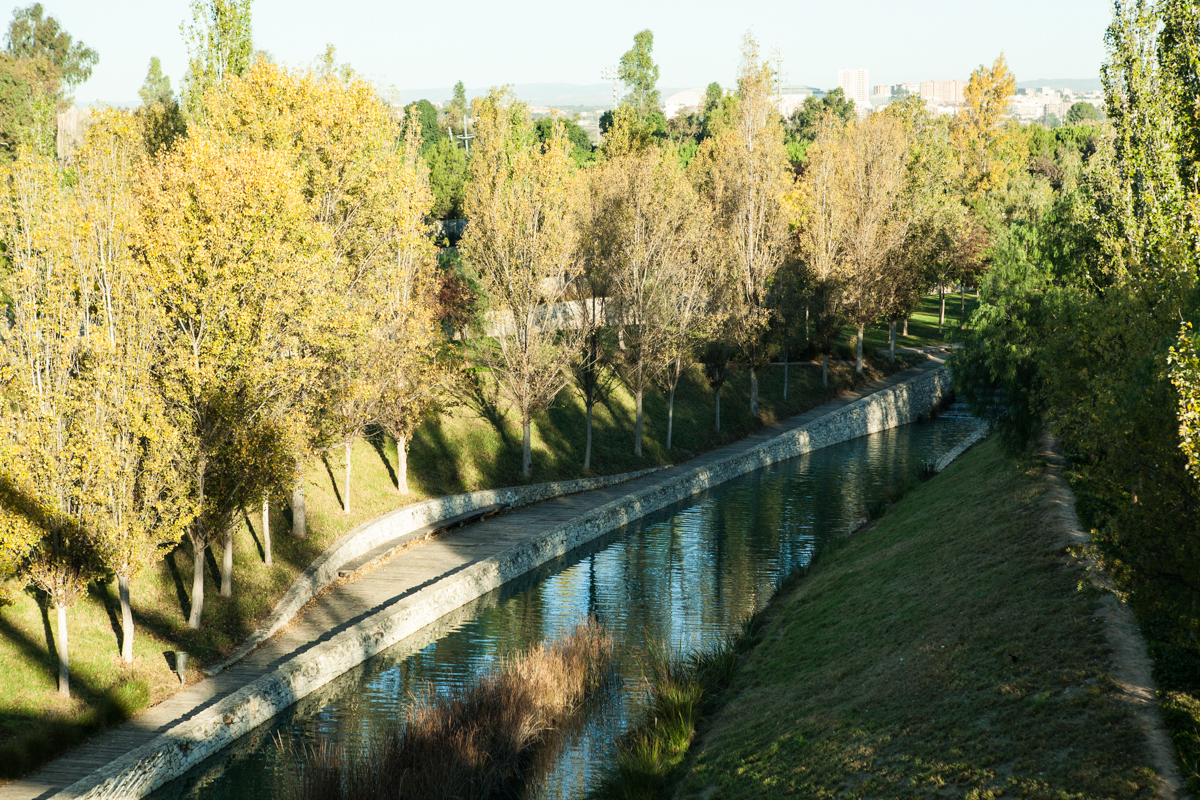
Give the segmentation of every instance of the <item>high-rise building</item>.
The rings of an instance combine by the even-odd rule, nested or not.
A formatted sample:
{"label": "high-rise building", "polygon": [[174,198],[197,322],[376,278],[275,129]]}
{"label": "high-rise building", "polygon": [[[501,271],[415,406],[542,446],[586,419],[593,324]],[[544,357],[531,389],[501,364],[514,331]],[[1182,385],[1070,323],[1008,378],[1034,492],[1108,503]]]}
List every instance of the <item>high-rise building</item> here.
{"label": "high-rise building", "polygon": [[847,98],[861,104],[869,104],[869,71],[865,69],[839,69],[838,84]]}
{"label": "high-rise building", "polygon": [[964,101],[964,91],[966,87],[966,82],[961,80],[952,80],[950,81],[923,81],[920,85],[920,97],[927,103],[933,103],[943,105],[961,105]]}

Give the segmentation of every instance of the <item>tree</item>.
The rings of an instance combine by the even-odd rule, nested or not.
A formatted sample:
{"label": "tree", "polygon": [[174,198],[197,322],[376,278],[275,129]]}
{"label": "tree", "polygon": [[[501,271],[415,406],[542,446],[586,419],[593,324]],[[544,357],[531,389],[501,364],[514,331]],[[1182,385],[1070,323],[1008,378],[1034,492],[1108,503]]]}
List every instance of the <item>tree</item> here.
{"label": "tree", "polygon": [[647,119],[652,114],[661,111],[661,98],[656,86],[659,75],[659,67],[653,62],[652,54],[654,37],[652,31],[647,29],[635,34],[633,47],[622,56],[619,63],[618,74],[628,91],[627,102],[634,108],[640,118]]}
{"label": "tree", "polygon": [[526,106],[516,101],[508,90],[493,90],[473,106],[479,136],[473,156],[465,206],[471,222],[460,245],[464,256],[480,273],[498,329],[494,344],[482,354],[502,392],[521,417],[523,430],[523,476],[532,475],[530,415],[536,410],[546,406],[569,381],[569,365],[576,351],[574,330],[554,331],[550,316],[551,309],[565,297],[577,236],[573,206],[578,196],[566,142],[560,127],[546,147],[537,145]]}
{"label": "tree", "polygon": [[418,127],[418,136],[423,142],[425,149],[433,147],[446,137],[438,123],[438,110],[429,100],[421,99],[404,106],[402,120],[415,119]]}
{"label": "tree", "polygon": [[0,53],[0,156],[5,162],[14,159],[22,145],[31,150],[48,153],[53,151],[56,132],[56,98],[60,85],[55,70],[46,61],[17,58],[8,53]]}
{"label": "tree", "polygon": [[15,9],[6,38],[6,50],[15,58],[42,62],[50,66],[58,82],[69,90],[83,83],[90,77],[92,69],[99,60],[98,54],[82,42],[75,41],[61,26],[60,22],[53,16],[47,16],[41,3],[34,3],[26,7]]}
{"label": "tree", "polygon": [[164,373],[168,395],[183,417],[184,441],[194,460],[190,470],[198,516],[187,531],[193,547],[193,591],[189,627],[200,626],[204,594],[204,551],[217,536],[224,537],[223,594],[231,591],[232,527],[241,508],[260,504],[264,491],[292,480],[297,438],[292,413],[306,378],[316,366],[303,345],[317,315],[324,313],[321,290],[327,283],[329,258],[323,230],[313,225],[290,155],[224,141],[219,131],[194,130],[177,148],[146,167],[138,183],[143,238],[137,248],[171,322]]}
{"label": "tree", "polygon": [[561,126],[565,137],[571,144],[571,157],[577,166],[581,166],[592,158],[592,144],[587,132],[573,120],[562,117],[546,117],[536,121],[534,125],[535,133],[539,142],[544,144],[552,138],[555,126]]}
{"label": "tree", "polygon": [[162,73],[160,59],[152,56],[144,83],[139,92],[143,106],[137,111],[142,125],[144,144],[147,152],[152,155],[172,147],[177,139],[186,133],[186,122],[181,108],[171,89],[170,79]]}
{"label": "tree", "polygon": [[589,272],[608,274],[612,310],[625,333],[626,347],[621,351],[625,375],[635,399],[634,455],[643,456],[643,393],[671,362],[673,329],[670,323],[680,287],[677,278],[694,267],[691,257],[698,244],[698,202],[673,153],[665,149],[651,148],[614,157],[592,175],[592,191],[600,196],[593,203],[594,213],[589,221],[584,250],[596,263],[589,264]]}
{"label": "tree", "polygon": [[430,188],[433,196],[433,204],[430,210],[430,216],[435,219],[459,219],[463,217],[463,208],[466,181],[468,174],[468,162],[465,153],[448,139],[443,138],[425,152],[425,158],[428,164]]}
{"label": "tree", "polygon": [[465,132],[466,113],[469,107],[464,84],[460,79],[454,86],[452,99],[445,104],[445,121],[452,131],[457,129],[460,133]]}
{"label": "tree", "polygon": [[969,196],[977,198],[1003,186],[1017,162],[1015,147],[1017,138],[1013,130],[1014,123],[1005,118],[1009,99],[1015,91],[1015,80],[1001,53],[990,68],[982,65],[973,72],[964,91],[964,105],[962,113],[956,116],[952,130],[955,146],[958,151],[964,191]]}
{"label": "tree", "polygon": [[1095,122],[1100,119],[1100,113],[1094,105],[1085,101],[1078,101],[1071,106],[1066,115],[1066,120],[1069,125],[1077,125]]}
{"label": "tree", "polygon": [[7,456],[17,456],[0,463],[0,517],[6,518],[2,526],[26,549],[20,556],[22,577],[47,593],[57,612],[57,648],[59,660],[59,693],[70,695],[68,612],[97,570],[94,542],[83,525],[80,489],[86,489],[96,464],[78,457],[87,447],[74,423],[76,404],[89,396],[89,381],[84,368],[88,308],[74,291],[81,279],[68,256],[65,191],[51,156],[22,151],[4,177],[5,192],[0,210],[0,236],[6,244],[6,272],[0,294],[9,298],[9,324],[0,344],[7,405],[0,431]]}
{"label": "tree", "polygon": [[96,469],[80,496],[81,514],[95,540],[99,561],[117,577],[122,623],[122,658],[127,664],[133,661],[134,628],[130,602],[131,583],[148,564],[178,544],[193,515],[182,437],[155,375],[168,322],[152,292],[154,283],[131,254],[136,214],[132,184],[141,143],[135,120],[128,114],[108,109],[99,114],[75,160],[70,232],[70,252],[81,277],[82,301],[92,308],[86,329],[86,372],[91,388],[73,421]]}
{"label": "tree", "polygon": [[191,0],[191,24],[180,26],[189,50],[189,67],[183,93],[185,110],[190,118],[203,118],[205,111],[205,95],[214,87],[222,86],[227,78],[243,75],[249,70],[253,57],[251,7],[253,0]]}
{"label": "tree", "polygon": [[770,358],[766,338],[770,321],[768,286],[784,260],[790,246],[790,211],[786,198],[793,188],[780,121],[771,99],[772,70],[768,63],[758,61],[758,45],[748,33],[743,42],[739,81],[737,115],[730,130],[715,138],[705,154],[707,174],[704,180],[715,206],[717,224],[729,241],[730,267],[737,290],[731,298],[736,304],[732,333],[750,368],[750,413],[758,416],[758,371]]}

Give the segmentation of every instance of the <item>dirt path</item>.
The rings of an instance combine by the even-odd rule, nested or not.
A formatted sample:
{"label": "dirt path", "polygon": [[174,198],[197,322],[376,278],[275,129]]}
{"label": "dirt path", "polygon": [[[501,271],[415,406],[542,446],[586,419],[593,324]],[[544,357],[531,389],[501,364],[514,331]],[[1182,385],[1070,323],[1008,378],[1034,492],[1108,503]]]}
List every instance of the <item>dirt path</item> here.
{"label": "dirt path", "polygon": [[[1087,572],[1090,581],[1104,593],[1100,613],[1105,621],[1106,638],[1112,651],[1114,678],[1119,682],[1140,726],[1144,730],[1150,760],[1159,777],[1159,796],[1165,800],[1187,800],[1173,745],[1159,711],[1156,688],[1152,675],[1152,663],[1132,609],[1118,597],[1108,578],[1093,560],[1085,558],[1077,563]],[[1046,517],[1050,530],[1058,534],[1056,545],[1062,547],[1083,547],[1091,544],[1090,534],[1083,530],[1076,513],[1074,496],[1062,474],[1064,460],[1056,440],[1048,438],[1042,441],[1038,452],[1047,464],[1045,480],[1050,487],[1046,497]]]}

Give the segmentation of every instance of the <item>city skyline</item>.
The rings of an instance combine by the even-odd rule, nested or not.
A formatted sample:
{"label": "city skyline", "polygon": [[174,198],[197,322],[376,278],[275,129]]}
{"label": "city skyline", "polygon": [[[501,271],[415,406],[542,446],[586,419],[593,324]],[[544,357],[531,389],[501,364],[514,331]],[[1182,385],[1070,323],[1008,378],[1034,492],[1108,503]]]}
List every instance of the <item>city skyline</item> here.
{"label": "city skyline", "polygon": [[[1104,56],[1103,35],[1110,14],[1107,4],[1075,0],[1048,7],[1025,0],[1006,4],[1003,10],[964,13],[962,5],[939,0],[904,6],[865,0],[851,7],[759,1],[730,6],[713,2],[694,3],[685,16],[672,7],[653,7],[617,0],[602,11],[567,14],[544,0],[507,6],[464,0],[450,16],[439,6],[397,8],[361,0],[332,4],[318,0],[258,0],[254,5],[255,45],[291,67],[310,63],[332,43],[340,59],[382,86],[403,90],[453,85],[459,79],[469,87],[531,83],[600,84],[600,71],[618,60],[639,29],[655,31],[654,57],[661,69],[660,86],[682,88],[734,82],[741,38],[748,29],[757,37],[764,55],[779,48],[786,83],[836,87],[838,70],[850,66],[866,67],[875,83],[961,79],[1003,51],[1018,80],[1096,78]],[[99,4],[86,0],[52,0],[44,4],[74,37],[99,51],[100,59],[91,79],[75,91],[78,102],[135,103],[150,57],[159,56],[176,88],[186,69],[186,53],[179,27],[189,12],[185,0],[152,3],[128,0]]]}

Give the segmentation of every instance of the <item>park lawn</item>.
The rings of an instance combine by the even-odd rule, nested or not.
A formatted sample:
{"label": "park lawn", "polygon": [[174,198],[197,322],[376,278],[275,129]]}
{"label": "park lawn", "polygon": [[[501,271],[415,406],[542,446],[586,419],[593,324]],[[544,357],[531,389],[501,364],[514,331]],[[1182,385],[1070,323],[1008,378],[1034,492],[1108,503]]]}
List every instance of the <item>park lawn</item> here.
{"label": "park lawn", "polygon": [[682,796],[718,799],[782,797],[971,797],[1111,798],[1158,797],[1141,735],[1109,674],[1104,630],[1094,614],[1100,600],[1079,569],[1066,567],[1062,545],[1043,529],[1042,464],[1008,461],[994,438],[979,445],[937,477],[910,492],[878,522],[826,550],[810,575],[774,599],[766,611],[753,648],[745,655],[719,705],[703,723],[682,778]]}
{"label": "park lawn", "polygon": [[[928,346],[956,341],[961,337],[962,327],[960,320],[960,296],[956,293],[946,295],[946,316],[942,331],[938,330],[939,309],[940,301],[936,294],[924,297],[909,318],[908,337],[902,336],[902,323],[897,325],[896,347]],[[864,355],[870,355],[889,346],[889,324],[883,321],[867,327],[864,331]],[[853,326],[846,326],[839,337],[839,344],[844,358],[853,358],[855,344],[856,330]],[[965,319],[969,320],[979,301],[972,293],[968,292],[965,298]]]}
{"label": "park lawn", "polygon": [[753,433],[765,423],[801,412],[858,383],[889,372],[888,364],[875,360],[860,380],[845,366],[832,369],[830,390],[821,388],[819,367],[793,365],[789,371],[789,400],[782,400],[782,368],[765,369],[760,379],[760,419],[748,415],[748,376],[735,367],[722,393],[722,432],[713,430],[713,396],[698,367],[690,370],[676,393],[674,451],[664,449],[666,399],[657,389],[646,396],[645,456],[639,459],[632,455],[633,400],[619,383],[596,409],[592,470],[583,473],[584,410],[576,392],[564,390],[551,408],[535,415],[533,429],[534,476],[530,481],[520,477],[520,421],[476,396],[424,423],[412,440],[409,459],[409,495],[402,497],[395,488],[396,444],[377,434],[358,441],[352,450],[350,514],[341,510],[345,448],[335,448],[309,464],[305,477],[309,537],[300,541],[290,536],[290,516],[280,502],[272,502],[270,519],[274,565],[264,564],[260,509],[250,509],[234,536],[233,597],[219,597],[218,543],[208,552],[203,626],[199,632],[186,627],[191,591],[191,551],[185,543],[131,584],[135,626],[135,663],[128,667],[119,662],[120,624],[115,581],[95,585],[68,613],[73,699],[60,699],[56,693],[57,657],[53,642],[56,614],[36,592],[10,587],[13,603],[0,610],[0,778],[24,774],[87,736],[167,697],[179,687],[166,654],[185,649],[198,667],[217,662],[258,626],[296,577],[324,549],[354,527],[388,511],[425,498],[478,489],[623,472],[678,461]]}

